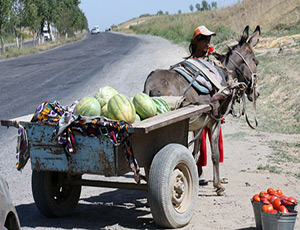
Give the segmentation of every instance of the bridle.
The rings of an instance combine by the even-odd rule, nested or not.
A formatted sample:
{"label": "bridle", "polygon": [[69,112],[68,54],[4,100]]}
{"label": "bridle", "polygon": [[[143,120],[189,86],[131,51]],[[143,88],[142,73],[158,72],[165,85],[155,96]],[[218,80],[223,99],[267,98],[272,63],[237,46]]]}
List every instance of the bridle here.
{"label": "bridle", "polygon": [[[232,50],[232,53],[235,53],[239,55],[243,61],[243,62],[247,67],[250,70],[251,74],[251,80],[248,80],[248,79],[243,73],[238,65],[229,57],[229,61],[233,64],[236,69],[237,74],[243,78],[248,88],[253,89],[256,85],[257,73],[253,71],[251,67],[250,66],[247,61],[241,53],[236,50]],[[250,85],[251,83],[251,87]]]}
{"label": "bridle", "polygon": [[253,96],[252,98],[253,102],[254,115],[255,127],[251,124],[246,113],[246,102],[245,95],[244,93],[242,98],[243,106],[242,115],[246,114],[245,115],[245,117],[248,124],[252,129],[255,129],[258,125],[258,123],[256,117],[256,98],[257,100],[256,93],[257,73],[253,71],[251,67],[245,58],[239,51],[235,50],[231,50],[230,46],[229,48],[233,54],[234,53],[238,54],[241,58],[243,62],[247,67],[249,70],[251,74],[251,80],[248,79],[240,68],[236,63],[236,62],[231,59],[229,55],[229,61],[232,63],[236,70],[237,75],[243,78],[246,84],[248,89],[252,90]]}

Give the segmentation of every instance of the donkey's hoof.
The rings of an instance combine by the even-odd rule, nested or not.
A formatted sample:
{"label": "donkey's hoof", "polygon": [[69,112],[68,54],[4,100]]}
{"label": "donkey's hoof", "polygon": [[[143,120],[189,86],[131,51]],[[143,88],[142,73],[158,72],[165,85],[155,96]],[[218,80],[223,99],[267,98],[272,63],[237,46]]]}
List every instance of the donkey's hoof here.
{"label": "donkey's hoof", "polygon": [[217,195],[219,196],[223,196],[225,192],[225,189],[223,188],[218,188],[216,191]]}

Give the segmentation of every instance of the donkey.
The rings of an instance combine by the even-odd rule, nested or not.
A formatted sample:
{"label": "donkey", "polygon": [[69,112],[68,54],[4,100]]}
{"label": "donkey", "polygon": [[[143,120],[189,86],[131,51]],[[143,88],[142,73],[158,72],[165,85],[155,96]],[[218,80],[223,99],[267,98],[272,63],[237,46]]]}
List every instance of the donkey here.
{"label": "donkey", "polygon": [[[235,97],[234,93],[232,93],[237,91],[231,90],[231,96],[225,96],[221,94],[203,94],[199,93],[191,86],[188,90],[189,85],[188,81],[177,72],[173,70],[166,70],[158,69],[151,72],[146,79],[143,92],[151,96],[182,96],[185,91],[185,104],[205,104],[210,103],[214,109],[212,114],[203,114],[197,120],[196,126],[189,129],[198,131],[197,139],[195,138],[193,155],[196,161],[198,160],[202,133],[203,129],[207,127],[211,130],[211,147],[213,167],[213,185],[216,189],[217,195],[224,195],[225,188],[221,184],[219,169],[219,148],[218,143],[222,116],[230,112],[234,115],[233,105],[235,101],[233,100],[241,100],[241,97]],[[246,26],[238,43],[238,44],[229,49],[225,56],[218,54],[217,57],[230,74],[232,78],[226,78],[228,79],[221,84],[224,86],[228,86],[230,80],[231,81],[244,85],[243,96],[247,94],[247,98],[254,103],[259,94],[256,90],[256,83],[257,77],[256,73],[257,69],[258,61],[255,56],[253,48],[258,43],[260,34],[260,28],[258,25],[250,37],[249,35],[249,26]],[[202,172],[202,167],[198,167],[198,172],[200,176]]]}

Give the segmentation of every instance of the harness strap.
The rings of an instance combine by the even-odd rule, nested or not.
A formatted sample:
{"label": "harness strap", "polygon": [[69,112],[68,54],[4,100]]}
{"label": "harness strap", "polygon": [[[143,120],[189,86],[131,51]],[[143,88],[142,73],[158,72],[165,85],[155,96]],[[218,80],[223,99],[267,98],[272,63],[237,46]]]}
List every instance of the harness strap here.
{"label": "harness strap", "polygon": [[[246,113],[246,101],[243,97],[243,109],[242,114],[245,115],[246,120],[248,125],[253,129],[254,129],[258,126],[258,122],[256,116],[256,73],[254,72],[253,71],[249,64],[242,54],[236,50],[231,51],[239,55],[243,61],[250,71],[251,73],[251,86],[253,93],[253,106],[254,114],[255,128],[250,122]],[[230,58],[229,57],[229,61],[236,67],[238,74],[240,74],[244,79],[247,83],[248,87],[249,85],[249,80],[245,77],[240,69],[234,61]],[[245,95],[242,96],[245,97]]]}
{"label": "harness strap", "polygon": [[205,94],[209,94],[209,90],[203,86],[200,85],[196,80],[196,78],[199,74],[200,73],[196,74],[196,76],[194,78],[189,75],[189,74],[185,72],[183,68],[178,67],[174,67],[173,70],[177,72],[183,76],[189,83],[188,87],[184,90],[183,95],[184,96],[190,88],[192,86],[196,88],[199,91]]}
{"label": "harness strap", "polygon": [[249,126],[250,127],[253,129],[254,129],[258,126],[258,122],[256,116],[256,95],[255,93],[256,89],[254,86],[253,91],[253,109],[254,115],[255,127],[252,125],[248,118],[247,114],[245,112],[245,116],[247,123]]}

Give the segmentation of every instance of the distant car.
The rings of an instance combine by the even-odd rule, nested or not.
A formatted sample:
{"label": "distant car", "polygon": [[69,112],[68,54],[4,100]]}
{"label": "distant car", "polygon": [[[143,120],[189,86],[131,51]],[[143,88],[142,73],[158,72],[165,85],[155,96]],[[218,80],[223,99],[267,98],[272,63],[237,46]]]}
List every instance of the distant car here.
{"label": "distant car", "polygon": [[91,29],[91,34],[96,34],[100,33],[100,29],[99,26],[94,26],[92,30]]}
{"label": "distant car", "polygon": [[11,199],[7,182],[0,175],[0,229],[15,230],[20,230],[20,225],[18,216],[15,208]]}

